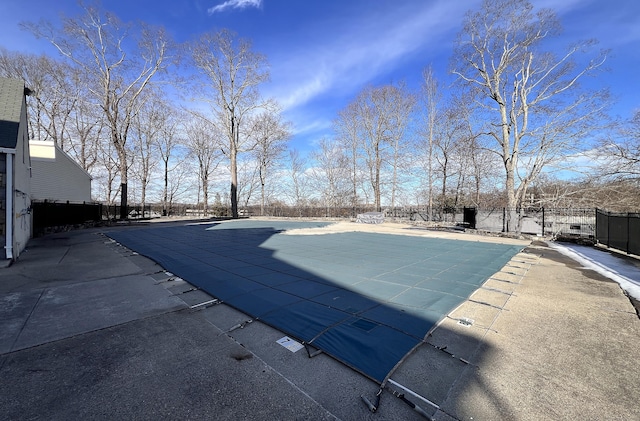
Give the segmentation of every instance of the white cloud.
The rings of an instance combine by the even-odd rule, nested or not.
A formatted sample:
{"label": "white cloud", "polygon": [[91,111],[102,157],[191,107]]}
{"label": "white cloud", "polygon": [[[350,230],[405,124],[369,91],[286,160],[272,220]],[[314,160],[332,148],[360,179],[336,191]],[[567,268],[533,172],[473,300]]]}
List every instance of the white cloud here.
{"label": "white cloud", "polygon": [[[285,109],[295,108],[331,91],[346,94],[359,89],[383,73],[392,71],[404,58],[430,47],[439,48],[444,34],[454,31],[466,8],[450,2],[441,1],[416,10],[415,2],[412,7],[388,9],[362,18],[357,23],[347,19],[334,22],[323,43],[310,45],[298,45],[287,50],[286,56],[280,55],[272,58],[272,85],[269,94],[276,97]],[[429,63],[430,56],[424,56],[425,67]]]}
{"label": "white cloud", "polygon": [[250,7],[260,8],[262,5],[262,0],[228,0],[223,3],[219,5],[212,7],[208,9],[208,14],[211,15],[217,12],[221,12],[228,9],[244,9]]}

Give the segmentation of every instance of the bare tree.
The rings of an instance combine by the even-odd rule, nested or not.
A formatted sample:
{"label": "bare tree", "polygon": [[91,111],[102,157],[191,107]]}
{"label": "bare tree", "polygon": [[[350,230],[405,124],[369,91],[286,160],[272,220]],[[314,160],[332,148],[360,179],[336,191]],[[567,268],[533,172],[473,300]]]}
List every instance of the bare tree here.
{"label": "bare tree", "polygon": [[185,199],[193,187],[192,182],[193,181],[192,174],[193,174],[192,167],[186,163],[184,159],[181,159],[169,168],[170,177],[168,177],[166,190],[162,190],[162,195],[160,199],[163,201],[163,216],[171,216],[174,212],[174,204],[177,202]]}
{"label": "bare tree", "polygon": [[100,164],[98,157],[100,142],[110,141],[108,127],[104,114],[96,104],[95,100],[85,94],[88,85],[85,74],[79,68],[71,68],[70,75],[70,83],[74,88],[75,99],[73,108],[71,111],[68,132],[68,138],[61,147],[75,159],[79,165],[93,175],[95,166]]}
{"label": "bare tree", "polygon": [[[167,127],[170,109],[162,97],[160,92],[148,90],[142,98],[144,102],[141,108],[132,120],[132,130],[131,135],[133,142],[133,160],[132,165],[133,173],[137,179],[140,187],[140,203],[142,207],[142,216],[144,217],[145,208],[147,196],[147,190],[151,181],[153,173],[158,164],[160,156],[158,146],[161,138],[167,130],[172,130]],[[175,131],[175,123],[173,129]]]}
{"label": "bare tree", "polygon": [[65,152],[75,159],[78,164],[89,173],[93,173],[93,168],[98,162],[98,146],[104,125],[104,117],[95,111],[95,106],[85,97],[86,83],[81,72],[67,63],[44,56],[10,52],[0,48],[0,76],[21,78],[32,91],[27,100],[30,133],[33,139],[54,142]]}
{"label": "bare tree", "polygon": [[433,190],[434,178],[433,171],[434,149],[435,133],[439,110],[439,103],[441,95],[439,88],[439,84],[433,73],[431,65],[423,70],[422,75],[421,98],[424,109],[424,120],[422,129],[427,141],[426,145],[426,169],[427,173],[428,217],[431,221],[433,213]]}
{"label": "bare tree", "polygon": [[311,155],[314,162],[311,171],[313,179],[316,185],[316,190],[321,194],[324,205],[327,209],[327,215],[331,215],[336,208],[343,206],[347,203],[349,189],[348,177],[349,171],[349,161],[342,144],[334,140],[324,138],[319,141],[318,148],[312,151]]}
{"label": "bare tree", "polygon": [[66,124],[78,98],[77,88],[73,87],[69,77],[72,70],[69,66],[44,55],[39,56],[17,52],[11,52],[3,48],[0,51],[0,76],[23,79],[26,85],[33,93],[27,97],[29,124],[29,131],[33,139],[54,141],[60,147],[64,148],[64,144],[68,137]]}
{"label": "bare tree", "polygon": [[289,172],[291,179],[291,188],[290,195],[293,200],[294,205],[298,208],[299,216],[302,216],[302,206],[306,205],[308,200],[308,191],[307,193],[308,180],[306,176],[306,168],[307,162],[305,158],[300,156],[300,153],[295,149],[291,149],[289,152]]}
{"label": "bare tree", "polygon": [[[160,158],[163,184],[161,200],[163,205],[162,215],[167,216],[170,212],[171,205],[173,197],[180,188],[180,183],[178,183],[182,178],[178,169],[184,163],[184,156],[175,156],[179,145],[178,131],[179,129],[178,117],[187,118],[186,115],[180,113],[173,107],[169,104],[165,102],[164,107],[162,123],[160,129],[159,135],[155,143],[155,147]],[[170,175],[174,175],[174,183],[170,184]],[[175,187],[171,188],[172,184]]]}
{"label": "bare tree", "polygon": [[98,145],[98,151],[97,158],[100,163],[99,167],[94,174],[94,180],[98,181],[98,197],[109,205],[115,205],[115,201],[117,196],[120,192],[119,184],[116,185],[118,174],[120,172],[119,163],[115,149],[111,142],[100,142]]}
{"label": "bare tree", "polygon": [[357,213],[357,208],[359,197],[358,191],[362,189],[362,184],[364,179],[363,172],[361,168],[364,163],[361,148],[361,140],[358,125],[353,123],[357,118],[355,107],[347,107],[339,112],[338,117],[333,123],[335,132],[339,140],[344,146],[346,151],[348,151],[348,156],[350,163],[351,198],[352,216],[355,217]]}
{"label": "bare tree", "polygon": [[132,120],[141,107],[140,97],[156,74],[165,68],[170,42],[163,29],[153,29],[142,23],[137,26],[124,24],[114,15],[92,6],[81,5],[85,12],[83,16],[76,18],[64,18],[62,28],[57,28],[47,22],[23,24],[35,35],[49,40],[66,59],[86,76],[89,85],[87,92],[99,105],[103,113],[109,129],[110,139],[118,155],[120,173],[121,219],[126,218],[128,172],[129,162],[127,140]]}
{"label": "bare tree", "polygon": [[614,140],[606,140],[599,151],[599,155],[601,163],[601,167],[598,175],[619,180],[636,180],[640,179],[640,111],[637,111],[632,119],[622,126],[621,130],[616,132],[618,138]]}
{"label": "bare tree", "polygon": [[461,165],[456,165],[461,158],[458,145],[462,142],[463,120],[459,119],[456,106],[448,106],[442,112],[441,121],[437,128],[438,134],[435,139],[434,146],[436,152],[434,156],[441,181],[440,206],[456,205],[453,203],[448,203],[447,195],[450,188],[449,181],[459,176],[459,172]]}
{"label": "bare tree", "polygon": [[258,165],[258,170],[261,192],[261,215],[264,215],[265,197],[265,187],[268,173],[277,165],[283,156],[290,136],[290,124],[283,121],[279,113],[273,110],[263,112],[251,119],[250,126],[250,135],[254,140],[256,147],[253,149],[252,154]]}
{"label": "bare tree", "polygon": [[218,133],[216,128],[202,119],[193,118],[185,123],[185,143],[190,152],[190,155],[196,159],[198,166],[197,173],[203,195],[203,211],[206,217],[208,210],[209,186],[213,174],[220,163],[221,155],[219,146],[221,134]]}
{"label": "bare tree", "polygon": [[360,146],[369,174],[369,181],[373,190],[375,210],[381,211],[381,174],[383,163],[391,163],[393,171],[392,182],[392,198],[395,191],[397,156],[396,152],[400,142],[404,139],[404,135],[414,103],[414,98],[405,91],[402,86],[385,85],[380,87],[367,87],[339,114],[337,123],[338,132],[342,134],[341,139],[360,139]]}
{"label": "bare tree", "polygon": [[258,86],[269,79],[266,58],[260,54],[252,51],[250,41],[239,39],[227,29],[216,33],[207,33],[191,45],[191,54],[195,64],[209,80],[215,97],[211,103],[214,115],[211,121],[219,125],[227,140],[226,145],[223,150],[230,162],[231,187],[230,193],[232,216],[238,218],[238,154],[252,149],[252,145],[245,132],[248,118],[258,109],[268,105],[260,99]]}
{"label": "bare tree", "polygon": [[606,91],[590,92],[581,91],[578,81],[591,74],[603,65],[606,55],[602,53],[582,68],[578,68],[576,56],[585,49],[593,45],[594,41],[583,42],[570,47],[560,57],[544,50],[544,41],[559,33],[560,26],[553,11],[544,8],[534,13],[533,7],[527,0],[485,0],[479,11],[467,13],[452,60],[452,71],[470,92],[480,106],[477,111],[482,114],[485,122],[481,130],[494,140],[495,147],[491,150],[501,158],[505,172],[504,182],[507,206],[517,208],[521,205],[529,185],[549,163],[556,161],[581,142],[601,120],[606,101]]}
{"label": "bare tree", "polygon": [[393,127],[391,140],[393,153],[391,159],[392,176],[391,199],[390,205],[393,210],[396,205],[396,199],[399,189],[399,170],[404,169],[405,165],[406,138],[406,131],[408,127],[412,113],[416,104],[416,97],[406,90],[404,83],[402,83],[396,87],[396,104],[391,110],[391,123]]}

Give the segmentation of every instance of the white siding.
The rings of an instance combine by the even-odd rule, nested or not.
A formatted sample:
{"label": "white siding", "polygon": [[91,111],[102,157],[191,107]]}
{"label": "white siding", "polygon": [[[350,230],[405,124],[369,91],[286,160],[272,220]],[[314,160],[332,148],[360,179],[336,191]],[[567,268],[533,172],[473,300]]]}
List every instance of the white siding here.
{"label": "white siding", "polygon": [[14,219],[13,234],[14,238],[13,245],[13,258],[17,258],[24,249],[32,234],[32,216],[29,210],[31,205],[31,185],[30,160],[26,112],[26,102],[23,102],[14,162],[14,198],[13,209]]}
{"label": "white siding", "polygon": [[74,203],[91,202],[91,178],[89,174],[52,142],[40,141],[30,141],[32,173],[31,188],[33,200],[45,200],[59,202],[69,202]]}

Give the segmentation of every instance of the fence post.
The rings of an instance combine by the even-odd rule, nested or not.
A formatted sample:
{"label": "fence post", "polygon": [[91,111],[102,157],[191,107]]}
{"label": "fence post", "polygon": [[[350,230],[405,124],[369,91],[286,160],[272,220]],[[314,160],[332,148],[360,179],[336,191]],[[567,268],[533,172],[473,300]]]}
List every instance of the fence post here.
{"label": "fence post", "polygon": [[611,212],[607,211],[607,248],[611,247],[610,246],[610,213]]}
{"label": "fence post", "polygon": [[595,211],[595,238],[596,244],[600,241],[599,237],[598,232],[599,234],[598,227],[598,209],[596,206]]}
{"label": "fence post", "polygon": [[626,253],[629,254],[630,254],[630,234],[631,236],[630,229],[630,213],[627,213],[627,226],[626,245]]}
{"label": "fence post", "polygon": [[503,223],[502,232],[505,232],[506,220],[506,208],[503,207]]}
{"label": "fence post", "polygon": [[542,207],[542,237],[546,236],[545,235],[545,209],[546,208]]}

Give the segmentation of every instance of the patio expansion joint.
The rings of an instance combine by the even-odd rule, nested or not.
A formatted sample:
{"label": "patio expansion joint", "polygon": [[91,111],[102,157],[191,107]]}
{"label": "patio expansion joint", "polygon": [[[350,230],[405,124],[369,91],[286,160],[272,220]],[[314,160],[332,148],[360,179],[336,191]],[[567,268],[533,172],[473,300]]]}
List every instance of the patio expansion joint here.
{"label": "patio expansion joint", "polygon": [[[482,332],[475,348],[467,360],[460,359],[467,364],[454,380],[451,384],[446,394],[440,403],[442,406],[450,399],[451,395],[456,389],[459,383],[464,377],[467,370],[480,368],[476,361],[477,354],[481,351],[482,343],[486,342],[487,335],[491,332],[496,334],[500,333],[493,327],[504,310],[509,310],[505,308],[511,299],[515,294],[508,294],[505,302],[501,307],[495,306],[498,310],[488,326],[482,326],[475,323],[467,327],[479,329]],[[532,266],[537,263],[537,258],[535,261],[527,262],[528,266],[516,281],[506,281],[515,288],[520,285]],[[451,317],[450,314],[445,317],[459,322],[459,318]],[[502,281],[491,276],[488,280],[493,280]],[[473,302],[471,299],[466,302]],[[465,305],[463,303],[459,308]],[[505,266],[509,266],[509,262]],[[514,259],[518,257],[517,254]]]}
{"label": "patio expansion joint", "polygon": [[[39,347],[54,343],[60,342],[75,338],[81,337],[85,335],[116,328],[118,327],[136,323],[146,320],[150,320],[155,318],[162,317],[168,314],[174,314],[188,310],[188,307],[181,307],[155,314],[145,316],[131,320],[124,321],[122,322],[80,332],[63,337],[58,338],[41,343],[31,345],[18,349],[13,349],[13,344],[11,351],[5,353],[0,355],[8,355],[17,352],[21,352],[25,350]],[[2,365],[0,365],[0,369],[2,369]]]}
{"label": "patio expansion joint", "polygon": [[[34,303],[30,311],[28,316],[27,316],[22,324],[18,333],[15,337],[14,340],[9,349],[9,353],[13,352],[15,346],[32,316],[37,306],[45,292],[49,288],[43,288],[40,292],[38,298]],[[6,360],[7,359],[3,359],[2,364],[0,364],[0,370]]]}
{"label": "patio expansion joint", "polygon": [[243,329],[254,322],[260,321],[256,319],[249,319],[236,325],[225,331],[208,319],[206,319],[209,324],[219,332],[218,336],[224,335],[227,337],[237,345],[243,348],[243,350],[252,355],[252,357],[261,363],[265,367],[281,378],[297,391],[303,395],[319,407],[323,409],[330,416],[337,420],[341,419],[338,417],[329,410],[320,402],[315,399],[303,389],[274,367],[263,359],[250,349],[246,347],[233,336],[229,333],[238,329]]}

